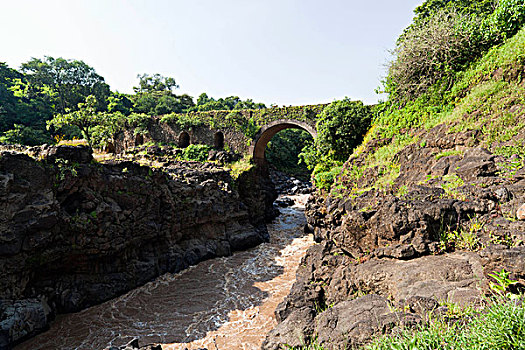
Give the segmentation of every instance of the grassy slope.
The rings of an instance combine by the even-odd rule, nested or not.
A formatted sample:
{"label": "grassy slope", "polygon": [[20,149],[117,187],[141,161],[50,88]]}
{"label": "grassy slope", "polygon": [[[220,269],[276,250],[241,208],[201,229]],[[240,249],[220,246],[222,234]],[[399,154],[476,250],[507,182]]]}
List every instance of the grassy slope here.
{"label": "grassy slope", "polygon": [[[423,147],[432,135],[429,131],[434,128],[444,128],[448,134],[460,133],[470,130],[476,131],[478,147],[483,147],[495,153],[518,160],[520,167],[525,165],[525,28],[501,46],[493,48],[486,55],[457,77],[457,83],[447,92],[431,91],[401,108],[391,108],[377,118],[361,146],[357,148],[344,166],[342,172],[332,187],[332,196],[356,197],[363,192],[371,189],[401,191],[402,184],[395,180],[399,175],[400,167],[398,154],[406,147],[413,144]],[[459,316],[474,320],[470,322],[449,322],[439,319],[422,325],[417,329],[406,329],[394,334],[379,338],[363,348],[367,350],[398,349],[520,349],[525,347],[525,310],[522,295],[518,301],[504,297],[487,300],[487,305],[483,312],[462,309]],[[437,151],[434,159],[462,153],[461,149],[450,148]],[[301,350],[324,350],[316,341]]]}
{"label": "grassy slope", "polygon": [[[429,137],[429,130],[436,127],[445,127],[449,134],[477,130],[477,146],[486,148],[494,153],[517,159],[520,167],[525,165],[525,27],[520,32],[501,46],[492,49],[469,69],[459,75],[456,84],[447,92],[431,91],[401,108],[390,108],[375,120],[362,145],[355,150],[332,188],[332,195],[356,197],[364,191],[372,189],[401,191],[395,180],[399,175],[400,166],[397,155],[406,145],[417,144],[425,148],[425,137]],[[525,340],[523,303],[504,299],[490,303],[482,315],[468,315],[475,320],[468,324],[452,324],[438,320],[421,326],[418,330],[405,330],[395,335],[383,337],[368,345],[365,349],[456,349],[461,348],[470,349],[523,348]],[[436,153],[435,158],[461,153],[462,150],[452,148]],[[318,344],[314,343],[305,349],[323,349]]]}
{"label": "grassy slope", "polygon": [[[450,134],[472,130],[478,130],[478,146],[486,148],[494,153],[506,156],[517,155],[523,166],[525,159],[524,131],[525,123],[525,27],[503,45],[492,49],[469,69],[458,75],[456,84],[447,92],[432,90],[401,108],[392,105],[377,118],[361,146],[356,149],[343,169],[342,174],[331,189],[334,194],[355,196],[365,190],[375,189],[380,190],[391,188],[395,183],[400,167],[396,160],[396,154],[406,146],[419,142],[423,148],[425,142],[424,137],[427,131],[439,125],[445,124]],[[364,181],[372,171],[374,182]]]}

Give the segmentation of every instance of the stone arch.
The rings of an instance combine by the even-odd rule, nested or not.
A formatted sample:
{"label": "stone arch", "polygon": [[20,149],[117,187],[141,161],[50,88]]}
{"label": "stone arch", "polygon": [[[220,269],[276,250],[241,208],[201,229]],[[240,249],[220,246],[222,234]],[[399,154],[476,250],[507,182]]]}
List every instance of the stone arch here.
{"label": "stone arch", "polygon": [[134,139],[135,145],[136,146],[138,146],[143,144],[144,142],[144,138],[142,134],[136,134],[135,137],[135,141]]}
{"label": "stone arch", "polygon": [[253,158],[256,162],[265,160],[265,153],[266,147],[268,143],[273,137],[276,134],[280,131],[291,128],[302,129],[308,132],[315,139],[317,136],[317,132],[315,128],[311,125],[309,123],[295,120],[286,119],[284,120],[278,120],[270,123],[262,127],[255,137],[252,154]]}
{"label": "stone arch", "polygon": [[185,148],[189,146],[190,144],[190,136],[186,131],[182,131],[179,135],[178,142],[178,147],[181,148]]}
{"label": "stone arch", "polygon": [[220,131],[219,131],[215,133],[214,138],[214,147],[219,150],[222,150],[224,147],[224,134]]}

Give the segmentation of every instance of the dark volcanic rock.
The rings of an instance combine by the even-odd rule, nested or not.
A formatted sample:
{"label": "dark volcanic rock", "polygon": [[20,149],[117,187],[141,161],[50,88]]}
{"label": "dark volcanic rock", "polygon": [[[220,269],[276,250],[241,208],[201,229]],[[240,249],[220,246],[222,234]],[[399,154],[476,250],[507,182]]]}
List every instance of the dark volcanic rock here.
{"label": "dark volcanic rock", "polygon": [[315,334],[317,334],[317,341],[326,349],[340,349],[342,350],[359,346],[369,341],[376,335],[380,334],[386,329],[390,329],[399,326],[418,324],[421,319],[416,315],[400,312],[392,312],[393,308],[389,301],[383,297],[374,294],[370,294],[357,299],[342,302],[320,313],[315,319]]}
{"label": "dark volcanic rock", "polygon": [[[0,271],[0,300],[12,300],[14,307],[2,313],[2,340],[13,342],[44,328],[48,321],[50,310],[58,312],[73,312],[107,300],[145,283],[165,272],[176,272],[205,259],[228,255],[234,250],[252,247],[269,239],[264,219],[271,216],[275,195],[271,182],[263,173],[253,172],[244,176],[236,185],[226,170],[209,163],[171,163],[160,169],[139,165],[129,161],[119,161],[108,164],[91,163],[91,150],[85,147],[64,147],[33,149],[32,154],[39,157],[39,162],[25,154],[10,152],[0,152]],[[39,300],[46,300],[47,305],[38,310]],[[21,300],[38,300],[30,303]]]}
{"label": "dark volcanic rock", "polygon": [[[319,190],[311,196],[306,208],[308,227],[313,230],[317,244],[309,249],[297,272],[297,279],[286,299],[276,309],[277,326],[267,337],[263,349],[277,349],[285,344],[304,345],[315,339],[327,349],[345,349],[360,346],[376,336],[390,332],[400,326],[411,326],[429,320],[429,314],[446,315],[445,303],[480,307],[485,294],[489,292],[489,274],[503,270],[510,272],[510,278],[519,281],[513,288],[519,290],[525,286],[525,222],[519,220],[525,196],[524,168],[509,172],[508,159],[481,148],[474,148],[477,144],[475,131],[448,135],[446,125],[420,133],[426,144],[419,142],[405,147],[394,156],[400,167],[400,175],[388,190],[371,190],[381,173],[381,168],[369,168],[358,179],[348,176],[350,168],[360,167],[374,150],[391,140],[373,140],[366,145],[362,153],[352,156],[345,166],[331,195]],[[354,188],[364,189],[355,193]]]}
{"label": "dark volcanic rock", "polygon": [[88,163],[93,160],[92,151],[90,147],[82,145],[83,146],[63,146],[43,148],[40,154],[40,158],[45,158],[48,162],[55,163],[57,159],[61,159],[66,160],[72,163]]}
{"label": "dark volcanic rock", "polygon": [[51,317],[51,310],[45,300],[31,299],[25,299],[16,301],[0,300],[0,349],[8,349],[14,341],[19,341],[35,334],[47,328]]}
{"label": "dark volcanic rock", "polygon": [[269,333],[262,347],[265,350],[276,350],[281,349],[284,344],[293,347],[300,347],[306,345],[314,329],[313,321],[316,313],[311,309],[306,307],[302,308],[293,310],[291,314],[275,328]]}

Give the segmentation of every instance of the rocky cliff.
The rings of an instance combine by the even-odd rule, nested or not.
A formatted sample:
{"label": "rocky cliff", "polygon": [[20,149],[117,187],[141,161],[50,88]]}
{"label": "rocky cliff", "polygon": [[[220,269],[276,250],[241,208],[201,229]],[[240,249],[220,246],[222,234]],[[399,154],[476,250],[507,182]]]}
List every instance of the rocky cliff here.
{"label": "rocky cliff", "polygon": [[[429,130],[414,130],[412,137],[417,141],[399,149],[394,156],[400,172],[388,187],[378,189],[377,184],[385,174],[379,166],[362,167],[381,148],[395,143],[395,139],[372,139],[349,159],[330,193],[319,191],[311,199],[307,208],[307,218],[318,244],[310,248],[297,274],[298,279],[287,299],[277,308],[276,317],[280,323],[267,337],[263,349],[277,349],[285,344],[301,347],[314,340],[326,349],[344,349],[362,346],[375,337],[401,327],[420,324],[428,318],[429,313],[446,315],[451,306],[479,305],[484,294],[489,292],[490,273],[504,269],[512,274],[508,277],[519,282],[512,287],[519,290],[525,281],[525,170],[522,159],[517,154],[497,155],[484,148],[481,135],[474,131],[450,133],[448,125],[441,125]],[[508,142],[524,142],[525,136],[522,132]],[[364,172],[356,176],[355,169],[359,169]]]}
{"label": "rocky cliff", "polygon": [[130,161],[115,161],[102,164],[93,161],[91,150],[86,147],[59,146],[0,151],[0,271],[0,349],[44,329],[55,313],[72,312],[109,299],[144,283],[165,272],[176,272],[202,260],[231,254],[233,250],[244,249],[258,244],[269,239],[263,219],[269,214],[274,196],[271,183],[255,170],[235,182],[224,169],[209,163],[176,162],[166,163],[160,168],[140,165]]}

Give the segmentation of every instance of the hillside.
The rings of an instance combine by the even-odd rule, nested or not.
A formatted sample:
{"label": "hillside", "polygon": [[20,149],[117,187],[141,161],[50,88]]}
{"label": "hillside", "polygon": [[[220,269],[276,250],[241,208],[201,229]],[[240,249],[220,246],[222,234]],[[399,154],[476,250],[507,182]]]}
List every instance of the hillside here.
{"label": "hillside", "polygon": [[[394,343],[402,349],[423,348],[472,348],[481,349],[520,348],[523,341],[523,304],[515,304],[509,296],[525,287],[525,105],[525,28],[454,74],[451,84],[443,88],[443,79],[415,97],[401,99],[392,94],[390,100],[382,106],[364,140],[345,163],[329,190],[319,190],[307,206],[307,220],[318,244],[309,250],[297,274],[298,279],[286,301],[279,306],[276,315],[280,323],[268,336],[264,349],[277,349],[285,344],[299,348],[309,348],[342,349],[360,347],[376,339],[371,349],[390,349]],[[490,325],[498,312],[506,314],[507,325]],[[381,335],[405,329],[400,338],[377,339]],[[414,329],[422,331],[414,336]]]}

